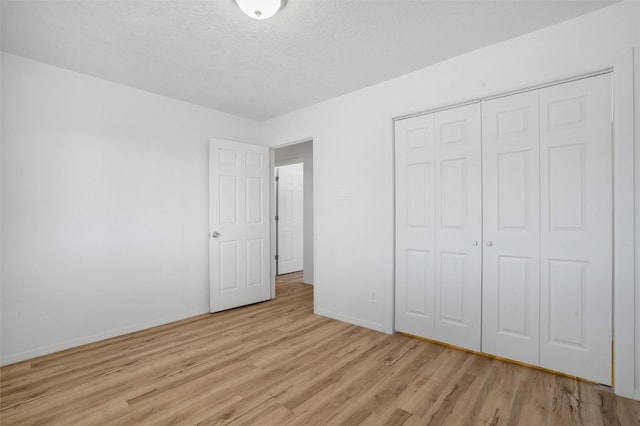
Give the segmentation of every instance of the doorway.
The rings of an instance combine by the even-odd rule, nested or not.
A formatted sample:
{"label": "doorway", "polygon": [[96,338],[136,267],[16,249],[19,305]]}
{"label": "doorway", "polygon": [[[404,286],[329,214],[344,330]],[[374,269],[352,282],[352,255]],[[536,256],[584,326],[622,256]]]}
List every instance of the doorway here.
{"label": "doorway", "polygon": [[[276,173],[280,173],[286,166],[297,165],[302,169],[302,234],[299,240],[302,248],[302,255],[303,277],[302,281],[306,284],[314,284],[314,260],[313,195],[313,140],[278,147],[273,149],[273,174],[275,182]],[[279,262],[282,258],[284,247],[279,247],[279,240],[273,246],[278,257],[277,268],[277,274],[281,274],[288,269],[282,269],[283,262]],[[274,219],[272,228],[275,239],[279,239],[276,230],[276,223]],[[278,203],[278,196],[276,192],[279,188],[274,185],[274,195],[276,206]],[[281,216],[282,211],[275,212],[277,207],[272,209],[274,216]],[[294,235],[290,233],[289,241],[295,241]]]}

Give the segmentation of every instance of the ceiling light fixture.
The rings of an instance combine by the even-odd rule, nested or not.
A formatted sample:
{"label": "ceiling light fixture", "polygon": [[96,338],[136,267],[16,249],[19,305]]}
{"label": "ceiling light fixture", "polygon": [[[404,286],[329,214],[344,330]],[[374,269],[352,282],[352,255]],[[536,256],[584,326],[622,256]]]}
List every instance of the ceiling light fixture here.
{"label": "ceiling light fixture", "polygon": [[238,6],[246,15],[255,19],[261,19],[259,20],[267,19],[271,17],[284,7],[286,0],[234,0]]}

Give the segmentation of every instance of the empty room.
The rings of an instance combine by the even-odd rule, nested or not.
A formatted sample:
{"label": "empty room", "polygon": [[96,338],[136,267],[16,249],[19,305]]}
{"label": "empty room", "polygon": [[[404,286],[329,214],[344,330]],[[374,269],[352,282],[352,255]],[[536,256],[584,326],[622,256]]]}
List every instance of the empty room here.
{"label": "empty room", "polygon": [[640,425],[640,147],[640,1],[627,0],[0,0],[0,425],[236,424],[241,425]]}

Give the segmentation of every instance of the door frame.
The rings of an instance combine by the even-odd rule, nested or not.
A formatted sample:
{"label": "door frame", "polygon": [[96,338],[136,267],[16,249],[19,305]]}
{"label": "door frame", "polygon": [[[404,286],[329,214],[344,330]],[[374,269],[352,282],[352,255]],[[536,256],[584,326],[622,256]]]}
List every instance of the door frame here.
{"label": "door frame", "polygon": [[[613,287],[612,291],[613,303],[613,358],[612,362],[614,391],[617,395],[640,400],[640,371],[636,371],[636,340],[640,345],[640,334],[637,338],[635,319],[636,315],[636,298],[640,299],[640,277],[636,283],[636,263],[640,266],[640,250],[636,250],[636,246],[640,246],[640,227],[636,226],[636,221],[640,224],[640,173],[635,172],[636,163],[640,166],[640,149],[634,149],[634,60],[634,49],[629,49],[608,67],[574,76],[559,76],[558,80],[506,92],[491,94],[482,97],[392,118],[392,128],[395,129],[395,121],[494,98],[500,97],[609,72],[612,72],[613,114],[613,218]],[[393,249],[394,275],[392,306],[394,330],[395,326],[395,215],[394,212],[394,245]],[[395,158],[393,158],[393,186],[395,189]],[[395,141],[392,130],[393,152],[395,152]],[[394,193],[394,207],[396,202]]]}
{"label": "door frame", "polygon": [[[271,236],[271,299],[276,298],[276,288],[275,284],[276,272],[276,263],[275,256],[277,251],[276,240],[277,236],[275,216],[276,214],[276,199],[275,170],[276,165],[275,158],[275,150],[282,148],[307,142],[312,142],[312,180],[313,196],[312,200],[313,204],[312,209],[314,219],[312,224],[313,236],[313,263],[314,267],[313,276],[313,305],[315,314],[317,307],[317,278],[318,274],[316,269],[317,261],[317,236],[315,232],[315,219],[317,216],[317,165],[315,144],[313,136],[277,145],[270,146],[269,154],[270,172],[270,212],[271,216],[270,220]],[[277,166],[298,163],[305,163],[303,158],[297,159],[279,161]],[[305,227],[309,225],[305,224]]]}

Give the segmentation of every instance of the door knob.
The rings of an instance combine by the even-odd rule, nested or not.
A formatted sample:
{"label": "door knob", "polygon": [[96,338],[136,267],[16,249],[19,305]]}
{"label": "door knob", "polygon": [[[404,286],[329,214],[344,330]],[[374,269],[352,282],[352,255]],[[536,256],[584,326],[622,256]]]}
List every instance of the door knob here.
{"label": "door knob", "polygon": [[210,235],[214,238],[217,238],[221,236],[221,234],[219,232],[215,231]]}
{"label": "door knob", "polygon": [[487,247],[489,247],[493,246],[493,242],[492,241],[488,241],[486,244]]}
{"label": "door knob", "polygon": [[472,244],[474,247],[477,246],[478,246],[478,241],[473,241]]}

